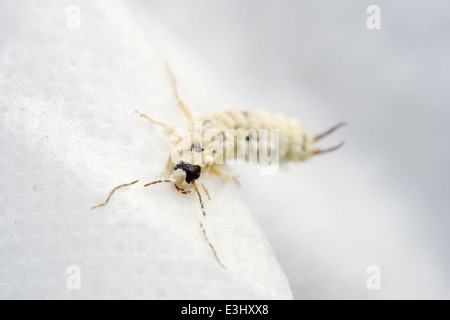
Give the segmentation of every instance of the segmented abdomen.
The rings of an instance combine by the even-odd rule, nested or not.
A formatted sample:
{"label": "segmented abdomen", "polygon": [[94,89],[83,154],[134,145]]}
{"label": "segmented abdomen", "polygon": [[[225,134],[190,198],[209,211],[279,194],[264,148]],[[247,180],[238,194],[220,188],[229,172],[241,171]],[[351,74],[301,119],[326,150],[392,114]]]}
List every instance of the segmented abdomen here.
{"label": "segmented abdomen", "polygon": [[[203,123],[203,130],[214,128],[220,130],[223,134],[228,129],[234,129],[235,134],[234,141],[243,134],[248,144],[260,146],[260,139],[265,138],[264,129],[267,134],[268,145],[270,152],[279,152],[279,161],[296,161],[303,160],[310,156],[313,149],[313,137],[305,132],[297,119],[289,119],[280,114],[271,114],[265,111],[253,112],[242,111],[233,108],[227,111],[220,111],[216,112],[210,116],[202,118]],[[272,129],[278,129],[279,135],[278,143],[272,137]]]}

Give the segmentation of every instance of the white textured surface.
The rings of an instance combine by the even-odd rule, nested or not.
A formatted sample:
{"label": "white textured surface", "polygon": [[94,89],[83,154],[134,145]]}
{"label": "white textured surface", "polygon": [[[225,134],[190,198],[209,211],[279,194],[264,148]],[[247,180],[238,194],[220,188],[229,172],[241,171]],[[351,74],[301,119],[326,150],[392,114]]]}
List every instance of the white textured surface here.
{"label": "white textured surface", "polygon": [[[203,268],[189,260],[183,265],[173,253],[179,244],[159,248],[144,237],[175,239],[169,231],[180,223],[179,229],[197,238],[183,244],[191,250],[201,250],[204,264],[217,271],[197,227],[198,216],[196,199],[169,193],[169,186],[160,186],[150,191],[137,186],[116,194],[110,208],[92,215],[86,211],[71,214],[74,207],[84,210],[96,201],[102,201],[112,186],[143,177],[150,179],[165,165],[165,136],[130,113],[137,107],[163,121],[171,116],[178,125],[183,119],[176,108],[167,82],[155,81],[162,72],[160,57],[168,58],[177,75],[184,100],[205,113],[234,106],[244,109],[276,111],[297,117],[313,133],[345,119],[350,125],[323,143],[347,142],[343,150],[305,163],[292,165],[277,176],[264,177],[250,167],[237,169],[242,172],[240,193],[267,235],[297,298],[450,298],[450,274],[448,182],[450,178],[448,145],[449,129],[449,2],[445,0],[376,0],[381,7],[382,29],[374,32],[366,29],[366,8],[371,3],[358,0],[285,1],[259,0],[162,0],[126,2],[132,10],[132,19],[110,2],[95,10],[89,2],[71,1],[82,9],[82,30],[69,32],[65,27],[68,3],[40,2],[39,9],[26,2],[0,0],[0,83],[1,184],[0,257],[0,295],[41,297],[57,291],[69,298],[93,292],[88,284],[96,283],[97,293],[89,296],[107,296],[105,286],[126,297],[135,274],[123,265],[134,264],[156,284],[150,288],[140,277],[136,286],[154,296],[188,297],[201,291],[187,288],[194,283],[204,286],[204,297],[215,287]],[[96,247],[94,237],[107,249],[113,244],[130,255],[144,249],[164,254],[171,270],[160,266],[161,276],[154,274],[149,256],[134,254],[143,259],[139,265],[129,258],[116,266],[116,257],[98,248],[106,262],[92,268],[86,255],[81,264],[83,275],[82,292],[67,292],[65,266],[77,263],[77,253]],[[180,208],[176,201],[182,201],[184,207],[174,216],[157,217],[167,232],[141,224],[141,245],[134,251],[124,244],[136,232],[120,233],[113,223],[128,223],[133,206],[148,210],[138,216],[147,222],[159,208]],[[234,185],[208,184],[215,197],[208,204],[208,232],[213,241],[230,234],[211,220],[224,215],[216,201],[236,200]],[[366,289],[366,267],[373,264],[381,266],[382,290]],[[86,245],[75,238],[84,238],[81,231],[94,226],[96,231]],[[242,278],[263,277],[257,261],[251,271],[259,274],[241,272]],[[40,235],[50,233],[57,243],[38,240]],[[155,42],[162,55],[148,53]],[[44,222],[60,219],[51,230]],[[235,223],[227,210],[225,223]],[[167,281],[177,282],[176,286],[162,286]],[[8,93],[11,88],[16,92],[13,100]],[[242,284],[242,293],[251,286]],[[236,251],[222,259],[235,257]],[[131,31],[133,24],[142,30]]]}
{"label": "white textured surface", "polygon": [[[292,298],[287,279],[281,270],[263,234],[240,198],[239,191],[233,183],[223,184],[213,178],[207,182],[212,199],[206,202],[207,218],[203,219],[195,195],[181,196],[168,185],[158,185],[148,189],[141,187],[163,169],[168,152],[166,138],[159,128],[155,128],[132,112],[137,109],[160,120],[180,125],[184,119],[176,104],[162,58],[121,3],[117,1],[75,1],[81,9],[81,30],[71,30],[66,27],[68,5],[74,3],[65,1],[2,1],[0,17],[1,42],[0,59],[0,143],[2,147],[1,165],[0,266],[0,298]],[[117,192],[107,207],[89,210],[93,204],[103,201],[113,186],[141,178],[139,184]],[[81,290],[67,290],[66,285],[66,267],[77,264],[81,269]],[[228,270],[221,270],[204,240],[198,222],[204,222],[209,237]]]}

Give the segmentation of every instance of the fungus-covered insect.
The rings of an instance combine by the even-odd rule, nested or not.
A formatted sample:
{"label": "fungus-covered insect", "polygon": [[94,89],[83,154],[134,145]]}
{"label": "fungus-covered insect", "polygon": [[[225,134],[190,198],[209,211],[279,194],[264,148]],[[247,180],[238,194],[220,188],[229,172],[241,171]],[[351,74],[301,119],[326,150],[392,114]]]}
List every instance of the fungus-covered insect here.
{"label": "fungus-covered insect", "polygon": [[[171,126],[153,119],[142,113],[134,111],[152,123],[165,128],[165,132],[171,137],[172,145],[162,178],[145,184],[144,187],[161,183],[171,183],[177,191],[183,194],[196,193],[198,197],[203,215],[206,216],[205,208],[200,190],[196,182],[201,177],[206,177],[211,173],[225,179],[236,179],[230,171],[223,171],[222,168],[231,158],[240,157],[246,160],[253,160],[258,163],[262,162],[261,152],[264,145],[266,153],[275,154],[278,162],[303,161],[311,156],[335,150],[341,147],[343,143],[327,149],[315,149],[315,142],[328,135],[346,123],[340,123],[321,134],[313,136],[304,131],[297,119],[288,119],[284,116],[279,114],[274,115],[264,111],[256,113],[250,112],[243,112],[236,109],[215,112],[210,116],[205,116],[194,119],[189,109],[179,97],[175,78],[171,70],[167,68],[172,81],[175,96],[181,109],[189,120],[186,132],[182,135]],[[208,238],[203,224],[199,222],[202,232],[218,263],[225,268]],[[115,191],[120,188],[132,185],[139,181],[138,180],[116,187],[112,190],[104,203],[92,207],[92,209],[106,205]],[[205,186],[201,184],[203,191],[210,200],[209,194]]]}

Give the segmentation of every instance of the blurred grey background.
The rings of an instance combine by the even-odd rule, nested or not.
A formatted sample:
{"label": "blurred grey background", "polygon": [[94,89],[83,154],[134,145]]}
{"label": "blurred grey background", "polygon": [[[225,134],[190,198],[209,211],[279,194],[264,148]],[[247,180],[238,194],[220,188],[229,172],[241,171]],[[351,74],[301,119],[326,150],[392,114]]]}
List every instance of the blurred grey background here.
{"label": "blurred grey background", "polygon": [[[334,153],[318,157],[309,162],[290,165],[275,176],[260,176],[254,167],[236,168],[240,175],[242,196],[268,236],[280,263],[290,280],[292,290],[297,298],[450,298],[449,203],[449,155],[447,139],[449,135],[450,5],[448,1],[362,1],[358,0],[280,1],[233,0],[219,1],[194,0],[188,1],[164,1],[130,1],[130,9],[151,41],[155,41],[177,75],[184,100],[198,112],[207,113],[232,106],[253,110],[263,109],[298,118],[309,131],[317,133],[344,119],[349,125],[320,144],[327,146],[346,140],[345,147]],[[368,5],[377,4],[381,10],[381,30],[369,30],[366,25]],[[368,290],[366,268],[375,264],[381,269],[381,290]]]}

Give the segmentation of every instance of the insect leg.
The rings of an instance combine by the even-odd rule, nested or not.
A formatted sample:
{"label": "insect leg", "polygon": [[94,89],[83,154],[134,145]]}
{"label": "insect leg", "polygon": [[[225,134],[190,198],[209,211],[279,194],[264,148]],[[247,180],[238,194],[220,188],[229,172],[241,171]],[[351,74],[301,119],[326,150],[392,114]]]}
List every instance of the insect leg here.
{"label": "insect leg", "polygon": [[208,191],[203,183],[202,184],[201,183],[202,187],[208,198],[208,200],[211,200],[211,198]]}
{"label": "insect leg", "polygon": [[171,168],[173,165],[172,163],[172,159],[170,155],[169,156],[164,169],[160,175],[156,177],[160,178],[161,177],[168,176]]}
{"label": "insect leg", "polygon": [[179,187],[175,184],[174,185],[174,186],[178,192],[179,192],[183,194],[188,194],[192,192],[189,190],[184,190],[183,188]]}
{"label": "insect leg", "polygon": [[90,209],[93,209],[102,206],[106,205],[109,201],[114,192],[118,189],[124,187],[132,185],[138,182],[140,180],[137,180],[130,183],[124,184],[123,184],[114,188],[110,193],[105,202],[101,204],[94,206]]}
{"label": "insect leg", "polygon": [[151,118],[148,116],[144,114],[139,112],[140,111],[135,110],[136,113],[145,118],[154,124],[158,125],[168,130],[165,132],[170,135],[170,134],[174,134],[179,138],[181,137],[176,133],[174,128],[171,126],[156,120]]}
{"label": "insect leg", "polygon": [[135,110],[136,113],[140,115],[140,116],[145,118],[154,124],[156,124],[163,127],[170,128],[170,126],[166,124],[159,121],[153,119],[146,115],[139,112],[140,111]]}
{"label": "insect leg", "polygon": [[166,67],[171,78],[172,82],[172,84],[175,96],[180,107],[186,116],[189,120],[192,120],[192,115],[189,109],[181,99],[179,96],[179,95],[177,87],[177,82],[175,77],[172,71],[167,63],[166,62]]}
{"label": "insect leg", "polygon": [[170,169],[172,165],[172,159],[170,155],[166,163],[165,169],[166,171],[170,170]]}
{"label": "insect leg", "polygon": [[232,179],[238,186],[242,186],[241,185],[238,179],[232,171],[226,171],[226,172],[215,169],[216,168],[212,168],[211,167],[210,172],[225,180]]}

